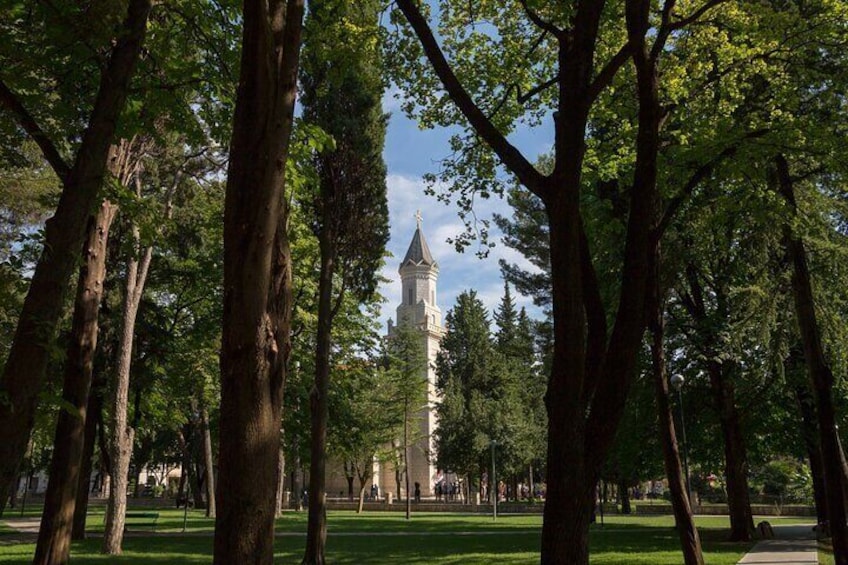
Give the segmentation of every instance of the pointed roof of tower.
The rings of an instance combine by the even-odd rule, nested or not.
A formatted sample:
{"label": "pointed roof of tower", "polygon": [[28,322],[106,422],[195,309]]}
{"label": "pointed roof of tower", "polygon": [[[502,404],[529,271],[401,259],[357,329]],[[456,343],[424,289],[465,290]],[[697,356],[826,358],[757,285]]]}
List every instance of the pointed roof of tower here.
{"label": "pointed roof of tower", "polygon": [[401,263],[401,267],[405,266],[409,264],[416,265],[434,265],[435,261],[432,256],[421,229],[420,225],[416,230],[412,240],[404,258]]}
{"label": "pointed roof of tower", "polygon": [[424,237],[421,227],[422,218],[419,210],[415,215],[417,223],[417,228],[412,240],[400,267],[402,268],[407,265],[419,266],[423,265],[430,266],[437,264],[434,260]]}

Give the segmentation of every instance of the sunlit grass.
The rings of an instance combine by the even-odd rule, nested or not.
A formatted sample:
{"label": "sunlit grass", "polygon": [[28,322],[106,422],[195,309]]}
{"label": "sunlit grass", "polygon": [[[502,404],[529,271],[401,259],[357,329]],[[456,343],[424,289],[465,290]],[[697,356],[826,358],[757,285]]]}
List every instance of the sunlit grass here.
{"label": "sunlit grass", "polygon": [[[328,532],[327,557],[329,562],[341,564],[379,564],[396,563],[448,565],[521,564],[538,562],[542,515],[501,515],[495,522],[490,515],[415,512],[408,522],[402,512],[373,512],[360,515],[345,511],[331,511],[328,516]],[[155,534],[133,530],[125,539],[123,555],[118,558],[99,555],[100,539],[96,537],[73,545],[72,554],[74,564],[137,563],[153,565],[171,563],[209,563],[211,556],[214,521],[204,516],[202,511],[189,510],[186,521],[186,533],[182,534],[184,515],[183,509],[161,508]],[[599,565],[677,565],[682,561],[672,516],[606,515],[603,524],[593,524],[590,531],[591,563]],[[726,541],[729,524],[726,516],[705,516],[697,518],[708,565],[734,565],[751,547],[752,543],[731,543]],[[277,521],[276,563],[297,563],[301,557],[305,543],[306,513],[288,512]],[[35,545],[12,540],[20,537],[0,529],[0,563],[23,564],[31,561]],[[89,517],[89,531],[102,532],[103,516],[96,512]],[[770,517],[772,524],[807,523],[809,519]]]}

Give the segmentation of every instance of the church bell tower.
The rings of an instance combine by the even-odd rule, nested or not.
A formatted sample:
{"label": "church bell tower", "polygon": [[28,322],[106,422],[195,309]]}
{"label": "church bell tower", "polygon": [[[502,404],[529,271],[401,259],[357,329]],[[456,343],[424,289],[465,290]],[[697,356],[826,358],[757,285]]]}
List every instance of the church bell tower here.
{"label": "church bell tower", "polygon": [[[436,461],[433,438],[437,423],[435,408],[438,398],[436,387],[435,361],[445,329],[442,325],[442,315],[437,303],[437,283],[439,268],[429,249],[422,230],[422,219],[420,212],[416,213],[417,227],[407,251],[399,267],[402,285],[401,301],[396,310],[396,324],[410,324],[419,331],[428,363],[420,368],[427,381],[427,402],[420,417],[419,439],[411,452],[409,464],[410,484],[420,483],[423,497],[433,496],[433,478],[436,472]],[[395,326],[389,319],[388,328],[389,337],[393,334]],[[385,475],[383,485],[389,483],[389,477]]]}

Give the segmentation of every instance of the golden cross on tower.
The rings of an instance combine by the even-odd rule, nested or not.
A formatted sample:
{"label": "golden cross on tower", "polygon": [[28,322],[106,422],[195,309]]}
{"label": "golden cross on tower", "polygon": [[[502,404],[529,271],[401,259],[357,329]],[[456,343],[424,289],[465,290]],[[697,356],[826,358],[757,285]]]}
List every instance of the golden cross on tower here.
{"label": "golden cross on tower", "polygon": [[422,221],[422,216],[419,209],[418,211],[417,209],[415,216],[417,223],[417,227],[420,231],[421,227]]}

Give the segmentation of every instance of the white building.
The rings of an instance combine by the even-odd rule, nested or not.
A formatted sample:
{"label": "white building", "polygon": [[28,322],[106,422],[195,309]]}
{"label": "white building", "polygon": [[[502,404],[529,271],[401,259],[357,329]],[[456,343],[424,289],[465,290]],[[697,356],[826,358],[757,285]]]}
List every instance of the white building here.
{"label": "white building", "polygon": [[[420,483],[421,497],[428,498],[434,496],[434,480],[437,470],[433,438],[437,423],[435,408],[438,398],[436,387],[435,361],[445,329],[442,323],[442,314],[437,302],[438,295],[437,286],[439,267],[432,255],[423,234],[420,214],[418,214],[418,225],[408,249],[399,267],[402,284],[401,302],[396,309],[396,321],[390,320],[388,324],[388,337],[392,336],[398,324],[409,323],[419,330],[428,363],[421,367],[422,377],[427,376],[427,402],[417,420],[418,430],[413,435],[416,439],[410,449],[409,484],[412,491],[416,482]],[[378,486],[381,498],[387,493],[395,493],[397,486],[394,465],[375,462],[373,482]],[[327,477],[327,492],[331,498],[342,492],[347,493],[347,484],[340,465],[333,465]],[[405,496],[404,488],[401,484],[401,494]]]}

